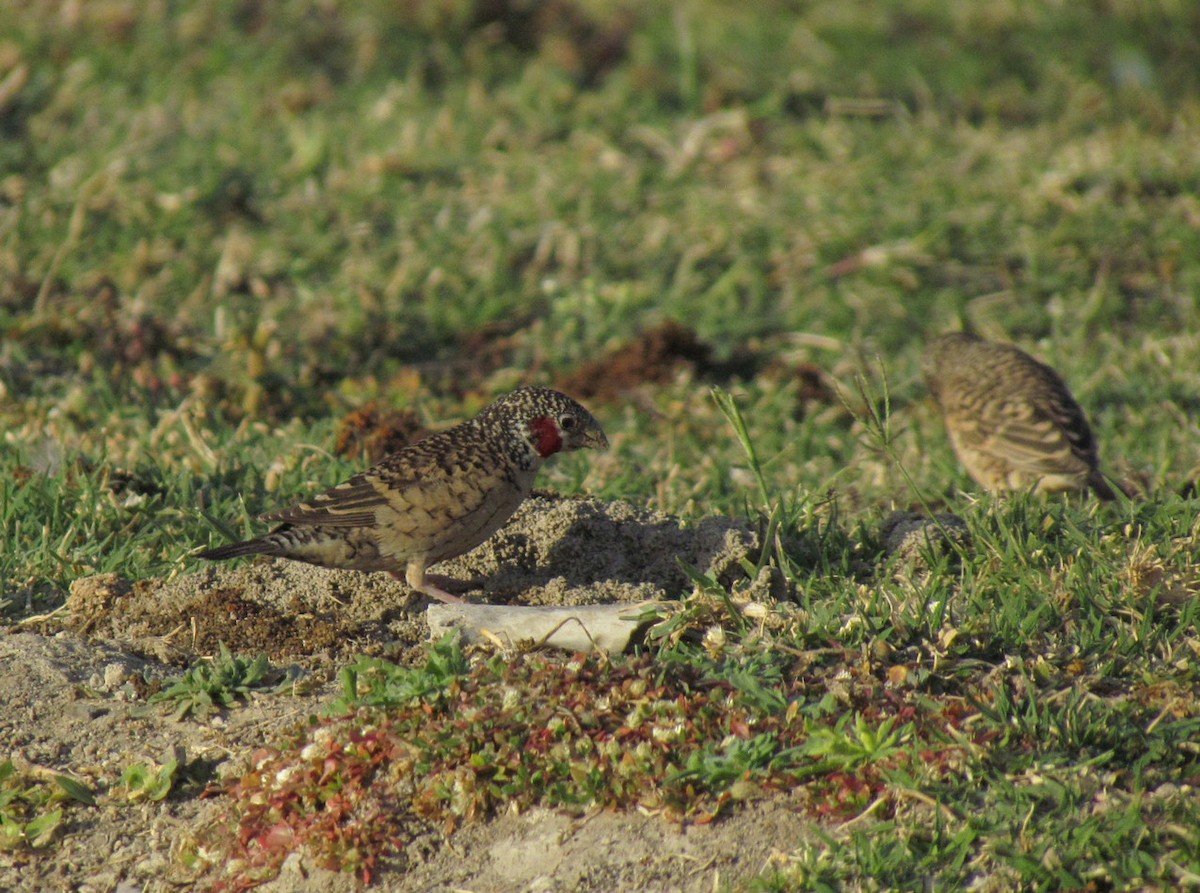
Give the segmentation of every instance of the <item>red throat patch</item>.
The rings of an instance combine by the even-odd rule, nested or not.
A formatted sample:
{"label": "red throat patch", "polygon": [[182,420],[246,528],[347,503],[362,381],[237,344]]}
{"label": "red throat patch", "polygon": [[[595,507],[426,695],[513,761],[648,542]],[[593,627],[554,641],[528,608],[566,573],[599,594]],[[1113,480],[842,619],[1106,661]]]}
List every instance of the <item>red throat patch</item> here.
{"label": "red throat patch", "polygon": [[557,423],[552,417],[542,416],[533,420],[530,424],[530,428],[532,436],[532,441],[538,453],[543,459],[561,450],[563,441]]}

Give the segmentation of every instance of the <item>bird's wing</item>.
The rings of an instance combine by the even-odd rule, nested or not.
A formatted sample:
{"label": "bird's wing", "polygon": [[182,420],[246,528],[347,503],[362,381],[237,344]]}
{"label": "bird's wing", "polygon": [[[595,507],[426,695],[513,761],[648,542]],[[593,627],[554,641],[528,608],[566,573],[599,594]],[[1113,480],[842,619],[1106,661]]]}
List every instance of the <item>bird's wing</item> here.
{"label": "bird's wing", "polygon": [[439,434],[410,447],[311,499],[261,517],[265,521],[298,525],[318,525],[332,527],[371,527],[400,516],[411,516],[412,524],[421,525],[426,517],[437,515],[446,523],[469,514],[479,507],[508,471],[492,454],[478,448],[465,450]]}
{"label": "bird's wing", "polygon": [[1076,473],[1094,465],[1094,440],[1080,409],[1073,402],[1054,401],[1041,408],[1022,399],[996,401],[983,412],[973,431],[963,433],[981,450],[1005,460],[1020,469],[1037,474]]}
{"label": "bird's wing", "polygon": [[386,489],[375,475],[365,471],[305,502],[301,502],[282,510],[262,515],[261,520],[271,522],[299,525],[317,525],[333,527],[356,527],[369,526],[375,523],[377,510],[388,504]]}
{"label": "bird's wing", "polygon": [[1097,445],[1091,428],[1081,407],[1071,398],[1056,397],[1046,401],[1046,410],[1049,416],[1060,429],[1075,455],[1090,464],[1095,464],[1097,457]]}
{"label": "bird's wing", "polygon": [[[480,463],[476,458],[456,449],[440,452],[435,461],[413,463],[384,461],[372,471],[388,507],[387,512],[397,520],[400,530],[411,524],[418,528],[437,518],[435,525],[449,525],[476,512],[499,487],[517,487],[505,467],[487,462]],[[407,522],[400,519],[407,516]]]}

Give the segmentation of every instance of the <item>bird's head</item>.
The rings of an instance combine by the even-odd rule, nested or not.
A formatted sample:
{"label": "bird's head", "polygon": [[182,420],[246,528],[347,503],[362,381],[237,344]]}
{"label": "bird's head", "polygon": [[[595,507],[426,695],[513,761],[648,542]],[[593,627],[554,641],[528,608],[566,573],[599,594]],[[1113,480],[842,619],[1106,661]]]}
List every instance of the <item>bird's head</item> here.
{"label": "bird's head", "polygon": [[975,346],[981,343],[981,339],[975,335],[967,332],[956,331],[937,336],[928,342],[922,355],[921,370],[927,385],[935,398],[938,398],[940,381],[948,364],[951,368],[966,353],[975,349]]}
{"label": "bird's head", "polygon": [[585,408],[573,399],[555,390],[538,387],[524,387],[507,394],[488,407],[484,414],[489,422],[499,422],[515,437],[529,453],[542,461],[555,453],[589,448],[607,449],[608,441],[599,424]]}

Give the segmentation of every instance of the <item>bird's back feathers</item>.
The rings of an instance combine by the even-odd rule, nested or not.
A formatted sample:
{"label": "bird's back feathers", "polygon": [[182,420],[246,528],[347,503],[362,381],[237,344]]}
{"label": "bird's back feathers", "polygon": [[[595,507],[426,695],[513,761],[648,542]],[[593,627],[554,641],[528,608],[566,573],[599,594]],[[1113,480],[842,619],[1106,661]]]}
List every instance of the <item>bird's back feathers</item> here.
{"label": "bird's back feathers", "polygon": [[943,412],[946,427],[959,458],[980,484],[991,490],[1019,489],[1033,484],[1044,490],[1073,489],[1091,486],[1103,500],[1114,497],[1098,468],[1098,446],[1085,414],[1055,370],[1012,345],[986,341],[965,333],[950,333],[931,341],[923,359],[923,370],[929,387]]}

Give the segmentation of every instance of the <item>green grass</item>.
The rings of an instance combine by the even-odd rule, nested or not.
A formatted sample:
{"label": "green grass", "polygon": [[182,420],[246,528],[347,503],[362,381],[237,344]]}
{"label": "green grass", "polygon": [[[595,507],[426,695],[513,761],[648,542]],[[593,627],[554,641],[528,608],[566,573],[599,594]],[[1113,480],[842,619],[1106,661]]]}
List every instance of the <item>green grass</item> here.
{"label": "green grass", "polygon": [[173,707],[173,719],[181,720],[190,715],[203,719],[213,712],[233,706],[238,700],[248,700],[252,693],[279,693],[292,682],[291,674],[284,674],[272,669],[267,654],[260,654],[252,660],[233,655],[222,641],[216,658],[193,664],[181,677],[164,680],[164,687],[147,698],[147,704],[166,704]]}
{"label": "green grass", "polygon": [[96,806],[95,795],[88,786],[70,777],[58,774],[27,764],[19,769],[11,759],[0,762],[0,851],[37,849],[49,847],[60,833],[64,822],[64,806]]}
{"label": "green grass", "polygon": [[165,799],[170,793],[176,782],[180,767],[177,759],[171,758],[163,766],[149,765],[139,762],[128,765],[121,774],[120,782],[125,796],[131,803],[142,800],[159,801]]}
{"label": "green grass", "polygon": [[[632,398],[590,405],[614,443],[605,457],[563,456],[542,475],[544,486],[625,498],[691,517],[718,511],[752,518],[773,534],[761,560],[788,578],[795,599],[761,616],[743,616],[737,596],[704,582],[654,641],[660,663],[704,668],[763,715],[787,717],[786,655],[808,651],[858,674],[809,718],[791,764],[772,764],[771,738],[697,738],[678,766],[714,797],[825,757],[844,762],[803,778],[826,837],[800,846],[761,890],[964,885],[977,876],[1022,889],[1173,887],[1197,882],[1197,607],[1195,501],[1178,494],[1200,471],[1196,418],[1200,225],[1195,149],[1200,132],[1200,19],[1186,2],[783,2],[743,6],[704,0],[674,8],[578,1],[523,21],[522,6],[435,0],[414,3],[204,2],[186,6],[7,4],[0,13],[0,612],[9,621],[57,608],[74,578],[111,570],[136,579],[192,569],[191,550],[223,539],[206,516],[244,533],[254,515],[344,478],[358,464],[332,454],[339,417],[371,400],[414,409],[432,427],[461,420],[519,381],[549,383],[667,317],[686,321],[722,360],[750,350],[761,374],[654,386]],[[1084,500],[974,500],[916,375],[922,339],[962,318],[1057,365],[1092,418],[1109,470],[1147,483],[1148,500],[1103,508]],[[945,504],[968,522],[970,549],[932,558],[927,578],[906,577],[881,559],[878,523],[894,507]],[[913,755],[927,731],[870,711],[894,687],[921,709],[954,705],[969,731],[934,743],[959,755],[927,776]],[[800,400],[799,362],[818,366],[845,401]],[[890,741],[909,767],[862,756]],[[485,343],[496,362],[472,369]]]}

